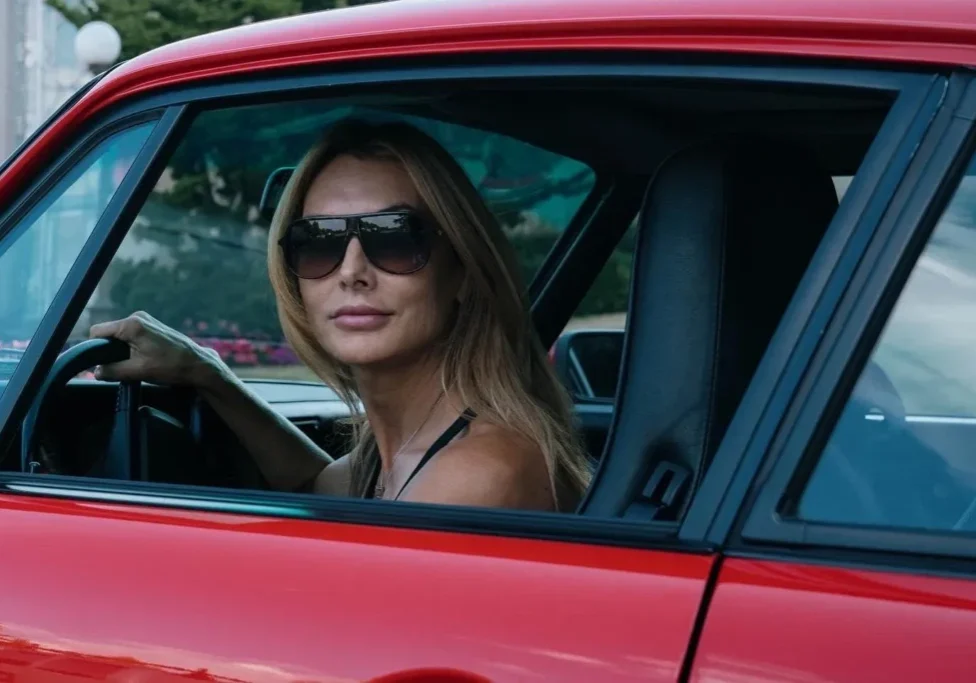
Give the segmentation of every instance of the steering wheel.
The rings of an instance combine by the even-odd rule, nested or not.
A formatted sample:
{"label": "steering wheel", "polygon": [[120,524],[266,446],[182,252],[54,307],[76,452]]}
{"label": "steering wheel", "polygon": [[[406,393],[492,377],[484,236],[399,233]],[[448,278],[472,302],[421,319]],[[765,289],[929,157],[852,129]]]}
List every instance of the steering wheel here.
{"label": "steering wheel", "polygon": [[[43,383],[23,423],[21,446],[21,468],[23,472],[32,473],[44,471],[46,466],[39,454],[40,442],[38,425],[43,424],[52,392],[65,386],[67,382],[81,372],[97,365],[113,363],[128,359],[130,355],[129,345],[117,339],[93,339],[78,344],[60,354]],[[139,402],[140,382],[120,382],[114,410],[114,420],[106,455],[88,476],[130,480],[147,478],[139,442]]]}

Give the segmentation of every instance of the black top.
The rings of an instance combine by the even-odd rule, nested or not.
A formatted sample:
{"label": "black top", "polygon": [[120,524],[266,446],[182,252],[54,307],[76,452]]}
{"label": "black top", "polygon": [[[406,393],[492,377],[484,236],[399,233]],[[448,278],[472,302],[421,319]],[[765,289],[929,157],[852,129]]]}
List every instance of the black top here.
{"label": "black top", "polygon": [[[466,411],[438,437],[425,453],[393,500],[397,500],[410,482],[435,454],[447,445],[466,427],[474,415],[471,411]],[[378,457],[365,494],[365,499],[371,499],[375,497],[375,491],[381,469],[381,462]]]}

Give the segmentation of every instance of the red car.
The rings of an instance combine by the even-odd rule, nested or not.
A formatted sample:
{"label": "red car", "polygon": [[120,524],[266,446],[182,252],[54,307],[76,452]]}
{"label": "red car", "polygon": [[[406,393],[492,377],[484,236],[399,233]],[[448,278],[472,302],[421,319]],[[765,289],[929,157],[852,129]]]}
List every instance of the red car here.
{"label": "red car", "polygon": [[[0,680],[441,681],[940,681],[976,681],[976,163],[976,4],[959,0],[655,0],[402,0],[246,26],[170,45],[112,68],[81,90],[0,171],[0,345],[24,350],[0,388]],[[84,341],[89,324],[141,308],[215,346],[250,385],[330,452],[342,447],[343,403],[299,367],[281,344],[264,264],[268,212],[280,180],[325,125],[348,113],[410,120],[434,134],[467,168],[520,251],[539,334],[572,388],[594,466],[594,483],[576,514],[539,514],[271,492],[228,429],[191,391],[157,386],[121,387],[76,376],[117,353],[114,346]],[[58,475],[37,465],[54,458]]]}

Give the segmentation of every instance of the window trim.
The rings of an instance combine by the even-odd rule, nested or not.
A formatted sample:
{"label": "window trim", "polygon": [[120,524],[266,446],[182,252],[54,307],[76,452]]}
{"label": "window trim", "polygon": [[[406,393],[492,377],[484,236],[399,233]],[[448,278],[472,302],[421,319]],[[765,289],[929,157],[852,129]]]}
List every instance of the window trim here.
{"label": "window trim", "polygon": [[[400,60],[402,66],[353,64],[341,69],[285,74],[266,73],[239,79],[225,79],[139,96],[115,108],[112,121],[152,111],[165,110],[160,121],[79,257],[35,337],[47,342],[22,363],[0,400],[0,447],[8,444],[15,429],[11,416],[19,422],[28,408],[29,396],[43,378],[36,368],[49,366],[68,333],[67,319],[74,322],[107,266],[179,138],[176,134],[198,110],[317,96],[331,97],[348,89],[376,88],[388,84],[506,79],[607,77],[640,80],[682,79],[700,83],[739,81],[780,85],[847,87],[902,96],[921,90],[940,78],[927,70],[870,69],[840,65],[777,63],[759,57],[739,63],[721,63],[685,56],[682,64],[675,64],[672,57],[639,58],[630,53],[608,59],[607,53],[546,56],[532,53],[527,64],[512,64],[513,56],[493,55],[470,60],[453,58],[450,66],[430,65],[430,60]],[[620,545],[631,539],[643,547],[713,552],[718,544],[685,533],[676,538],[677,524],[559,514],[531,513],[341,499],[301,494],[196,487],[1,473],[0,490],[70,499],[82,498],[117,503],[123,495],[138,503],[233,513],[246,510],[257,513],[255,506],[281,500],[275,516],[320,519],[365,524],[495,534],[502,530],[509,535]],[[876,162],[887,163],[891,154],[907,143],[898,136],[871,143]],[[620,484],[619,478],[598,476],[594,485]],[[751,391],[771,392],[776,383],[767,381]],[[907,98],[906,113],[914,115],[919,102]],[[614,410],[614,425],[625,411]],[[633,353],[629,341],[625,341],[625,354]],[[624,375],[619,395],[623,395],[627,379]],[[737,461],[737,451],[724,454]]]}
{"label": "window trim", "polygon": [[635,56],[633,52],[582,51],[569,53],[522,52],[505,55],[441,55],[322,66],[280,72],[269,71],[238,78],[222,78],[152,91],[127,97],[117,110],[123,114],[178,105],[192,106],[194,110],[236,107],[307,98],[337,96],[347,88],[369,88],[406,83],[451,82],[466,84],[479,80],[584,79],[589,78],[646,80],[679,79],[693,81],[757,82],[780,85],[803,85],[852,88],[858,90],[897,93],[919,78],[928,81],[938,76],[936,68],[856,65],[808,60],[773,59],[756,56],[748,58],[715,60],[691,55],[669,55]]}
{"label": "window trim", "polygon": [[[778,513],[785,498],[793,488],[807,484],[797,479],[801,468],[818,459],[924,247],[976,152],[976,79],[966,72],[952,75],[945,103],[892,201],[891,206],[853,274],[832,322],[822,333],[823,341],[789,406],[759,478],[764,481],[753,493],[754,503],[746,516],[734,546],[755,549],[756,545],[776,544],[802,548],[811,546],[843,549],[922,554],[935,558],[976,559],[976,548],[971,535],[946,531],[858,526],[787,518]],[[806,467],[808,476],[814,468]]]}
{"label": "window trim", "polygon": [[45,474],[33,475],[0,472],[0,494],[145,507],[185,509],[225,514],[243,514],[275,519],[307,520],[436,531],[639,548],[673,552],[714,553],[717,549],[706,543],[680,541],[666,532],[673,526],[665,523],[637,524],[621,519],[592,518],[562,513],[545,513],[396,501],[331,497],[309,493],[265,491],[131,481],[123,481]]}

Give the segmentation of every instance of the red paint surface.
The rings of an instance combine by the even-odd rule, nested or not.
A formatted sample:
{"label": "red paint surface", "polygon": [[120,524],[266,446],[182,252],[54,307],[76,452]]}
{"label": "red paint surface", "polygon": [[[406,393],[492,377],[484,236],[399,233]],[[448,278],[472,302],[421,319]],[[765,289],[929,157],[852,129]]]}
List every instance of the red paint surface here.
{"label": "red paint surface", "polygon": [[928,681],[970,683],[976,680],[976,660],[973,656],[973,639],[976,634],[976,576],[972,580],[749,560],[731,559],[724,562],[697,653],[692,679],[696,683],[727,681],[758,683],[784,683]]}
{"label": "red paint surface", "polygon": [[675,681],[713,558],[702,556],[536,541],[108,505],[0,495],[0,681],[78,681],[77,677],[133,681],[191,677],[205,680],[290,681],[478,681],[477,675],[492,681]]}
{"label": "red paint surface", "polygon": [[103,108],[132,95],[217,77],[348,60],[459,53],[564,50],[684,51],[827,57],[863,60],[976,66],[976,4],[968,0],[800,0],[600,0],[453,0],[444,3],[425,0],[396,1],[253,24],[168,45],[138,57],[111,73],[36,141],[30,150],[16,160],[0,180],[0,202],[9,202],[13,194],[58,151],[79,125]]}

